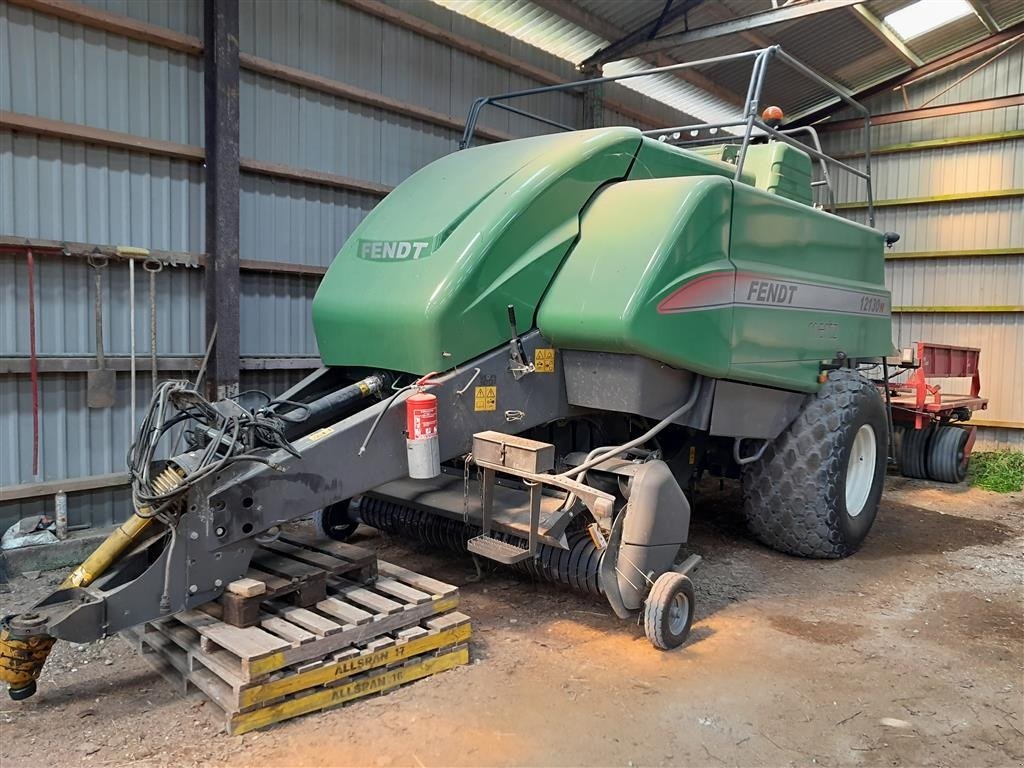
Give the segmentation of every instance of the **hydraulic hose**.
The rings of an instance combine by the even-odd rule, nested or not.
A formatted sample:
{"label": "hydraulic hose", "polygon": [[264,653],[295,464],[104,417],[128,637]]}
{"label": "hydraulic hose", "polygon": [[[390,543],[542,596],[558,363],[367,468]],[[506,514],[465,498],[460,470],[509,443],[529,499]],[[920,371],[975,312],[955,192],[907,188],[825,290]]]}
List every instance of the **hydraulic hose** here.
{"label": "hydraulic hose", "polygon": [[623,454],[632,449],[649,441],[683,415],[693,408],[696,402],[703,385],[703,377],[698,377],[687,400],[684,404],[664,418],[642,435],[618,446],[596,448],[590,451],[586,460],[581,464],[557,475],[561,477],[577,478],[589,470],[609,459]]}

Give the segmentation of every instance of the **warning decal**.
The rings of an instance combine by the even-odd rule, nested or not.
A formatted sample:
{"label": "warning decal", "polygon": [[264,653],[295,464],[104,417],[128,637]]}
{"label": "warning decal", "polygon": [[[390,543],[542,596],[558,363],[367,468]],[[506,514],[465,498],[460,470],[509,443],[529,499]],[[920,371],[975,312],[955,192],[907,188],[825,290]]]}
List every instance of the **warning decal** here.
{"label": "warning decal", "polygon": [[554,372],[555,364],[554,349],[550,348],[537,348],[534,354],[534,370],[538,373],[549,373]]}
{"label": "warning decal", "polygon": [[479,412],[482,411],[496,411],[497,390],[497,386],[475,386],[474,410]]}
{"label": "warning decal", "polygon": [[331,427],[325,427],[306,436],[307,440],[311,442],[315,442],[324,438],[334,433],[334,429]]}

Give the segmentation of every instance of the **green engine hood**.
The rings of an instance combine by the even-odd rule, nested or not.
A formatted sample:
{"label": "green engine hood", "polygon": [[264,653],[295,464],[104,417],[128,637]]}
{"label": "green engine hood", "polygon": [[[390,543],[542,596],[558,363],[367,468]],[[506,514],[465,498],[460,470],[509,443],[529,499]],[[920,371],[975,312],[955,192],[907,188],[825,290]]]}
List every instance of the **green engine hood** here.
{"label": "green engine hood", "polygon": [[445,156],[412,175],[384,199],[355,230],[330,267],[315,296],[312,311],[314,329],[324,365],[374,367],[418,373],[451,368],[509,340],[507,305],[515,306],[519,332],[531,329],[540,299],[579,232],[579,213],[601,185],[625,176],[642,140],[638,130],[630,128],[608,128],[538,137],[470,149]]}

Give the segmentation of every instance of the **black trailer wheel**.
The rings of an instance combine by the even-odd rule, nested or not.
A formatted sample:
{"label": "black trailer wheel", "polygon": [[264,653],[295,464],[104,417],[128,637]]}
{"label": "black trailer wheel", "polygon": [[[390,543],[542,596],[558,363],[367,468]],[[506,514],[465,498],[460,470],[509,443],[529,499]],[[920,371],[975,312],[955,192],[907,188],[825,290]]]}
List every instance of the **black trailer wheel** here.
{"label": "black trailer wheel", "polygon": [[664,650],[670,650],[678,647],[684,643],[691,629],[695,602],[695,596],[692,581],[685,575],[670,570],[657,578],[645,602],[643,613],[645,634],[655,647]]}
{"label": "black trailer wheel", "polygon": [[850,555],[860,547],[874,522],[883,488],[887,459],[887,421],[885,408],[877,389],[865,378],[852,370],[832,370],[816,396],[809,399],[793,423],[767,447],[762,458],[743,467],[744,516],[751,532],[765,544],[784,553],[813,558],[838,558]]}
{"label": "black trailer wheel", "polygon": [[902,475],[909,478],[924,479],[929,477],[928,468],[931,444],[934,432],[932,425],[928,425],[919,430],[908,427],[904,430],[901,448],[900,459],[900,469]]}
{"label": "black trailer wheel", "polygon": [[942,425],[936,429],[930,442],[927,462],[928,476],[935,481],[957,484],[963,481],[966,477],[970,459],[965,450],[968,438],[967,430],[954,426]]}
{"label": "black trailer wheel", "polygon": [[317,531],[323,535],[336,541],[347,541],[356,530],[359,524],[350,513],[350,501],[346,500],[328,506],[316,512],[313,517]]}

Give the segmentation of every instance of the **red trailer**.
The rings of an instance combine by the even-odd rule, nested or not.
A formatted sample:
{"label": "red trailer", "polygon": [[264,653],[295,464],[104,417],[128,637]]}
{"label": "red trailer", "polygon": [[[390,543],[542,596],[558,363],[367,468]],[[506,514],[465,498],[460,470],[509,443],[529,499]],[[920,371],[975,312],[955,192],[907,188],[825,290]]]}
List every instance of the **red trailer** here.
{"label": "red trailer", "polygon": [[[917,341],[909,356],[905,353],[898,367],[913,371],[906,380],[886,382],[894,427],[903,434],[898,453],[900,469],[904,476],[955,483],[965,480],[977,428],[966,423],[975,411],[987,409],[988,400],[980,396],[979,349]],[[928,383],[937,379],[970,379],[969,394],[957,394],[944,392],[941,384]]]}

